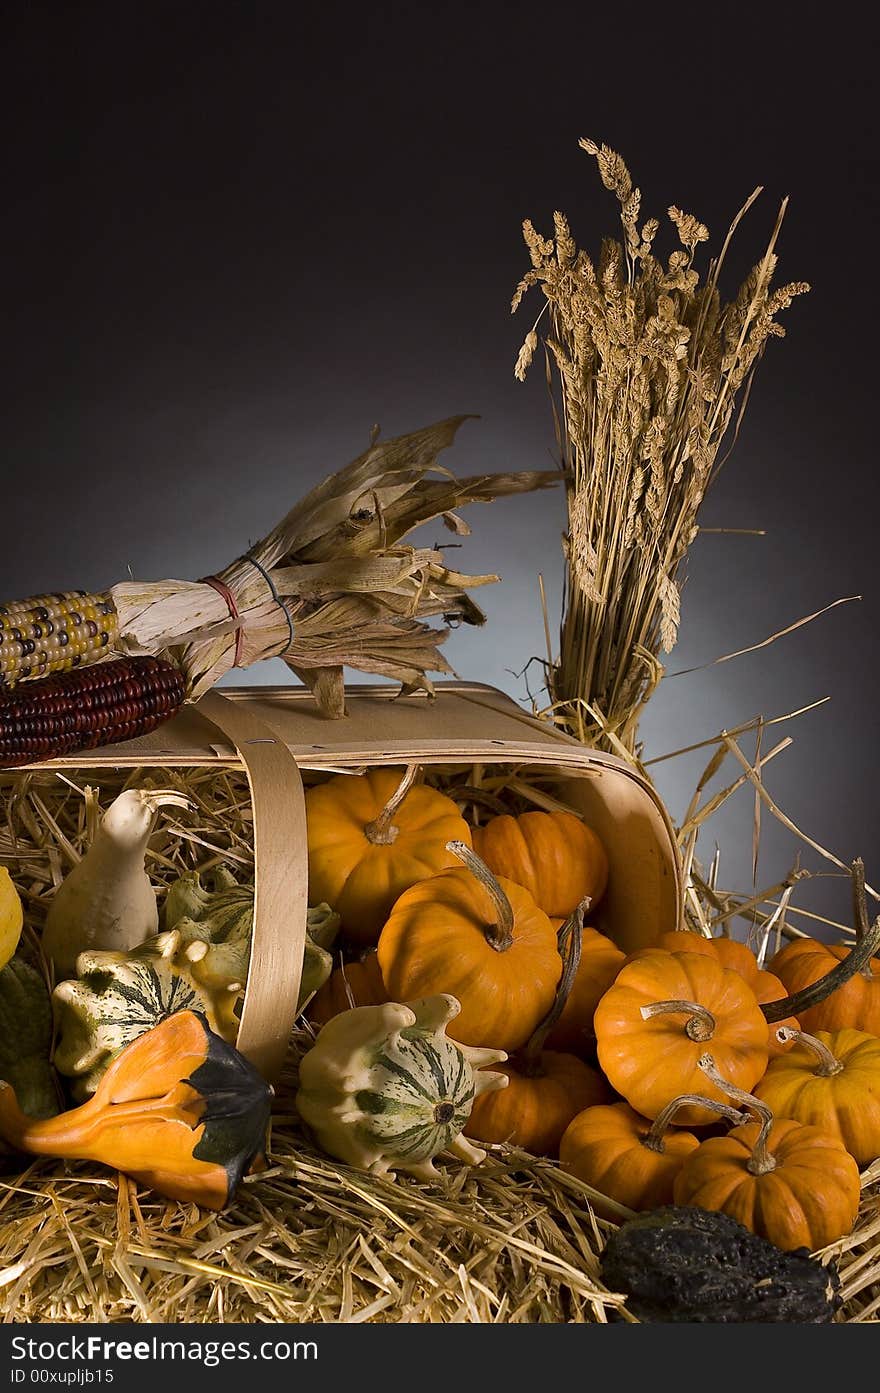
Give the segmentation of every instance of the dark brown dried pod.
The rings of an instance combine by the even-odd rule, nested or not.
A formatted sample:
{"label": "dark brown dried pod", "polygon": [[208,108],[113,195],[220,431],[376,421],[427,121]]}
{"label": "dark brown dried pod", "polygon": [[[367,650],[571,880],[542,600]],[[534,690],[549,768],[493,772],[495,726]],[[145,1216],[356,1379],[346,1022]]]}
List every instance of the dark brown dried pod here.
{"label": "dark brown dried pod", "polygon": [[627,1309],[642,1322],[689,1323],[829,1323],[841,1303],[839,1277],[834,1264],[822,1265],[804,1249],[786,1253],[724,1214],[693,1207],[665,1206],[625,1222],[610,1238],[601,1257],[601,1278],[612,1291],[627,1295]]}

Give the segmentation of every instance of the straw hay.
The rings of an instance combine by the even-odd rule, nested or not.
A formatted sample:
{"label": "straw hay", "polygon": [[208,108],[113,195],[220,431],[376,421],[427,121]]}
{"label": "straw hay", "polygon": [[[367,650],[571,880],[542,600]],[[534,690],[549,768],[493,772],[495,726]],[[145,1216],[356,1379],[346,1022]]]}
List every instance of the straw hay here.
{"label": "straw hay", "polygon": [[[447,1160],[438,1183],[378,1178],[339,1164],[315,1152],[292,1110],[297,1061],[312,1038],[307,1028],[296,1032],[277,1098],[267,1173],[246,1179],[231,1207],[219,1215],[164,1199],[95,1164],[54,1162],[0,1156],[0,1315],[6,1322],[385,1322],[574,1323],[631,1320],[620,1295],[607,1290],[598,1275],[598,1258],[613,1222],[594,1211],[595,1193],[548,1161],[497,1146],[478,1170]],[[0,825],[0,860],[10,865],[23,890],[27,913],[26,948],[36,954],[44,906],[61,876],[82,851],[99,812],[96,799],[63,774],[41,773],[0,779],[7,821]],[[161,887],[185,868],[203,871],[226,859],[244,879],[252,872],[249,802],[244,774],[231,766],[175,773],[155,770],[155,778],[189,793],[197,808],[165,820],[151,843],[149,872]],[[880,1162],[865,1173],[862,1213],[855,1232],[827,1251],[839,1259],[846,1303],[841,1319],[872,1322],[880,1307],[880,1172]],[[126,784],[142,782],[151,771],[102,772],[102,807]],[[515,793],[540,799],[546,794],[514,778]]]}
{"label": "straw hay", "polygon": [[531,265],[514,293],[513,310],[534,287],[543,302],[516,361],[515,376],[522,380],[538,348],[538,326],[544,320],[546,369],[560,462],[565,469],[569,522],[559,655],[547,654],[544,676],[556,720],[578,738],[614,751],[636,749],[639,719],[664,670],[664,660],[677,642],[686,557],[697,534],[702,503],[735,443],[757,366],[770,340],[786,334],[778,318],[810,286],[798,281],[773,289],[777,245],[787,201],[783,201],[764,252],[731,300],[724,300],[720,278],[733,233],[762,190],[756,188],[734,218],[719,252],[709,260],[697,252],[710,233],[698,219],[673,205],[667,209],[676,244],[664,261],[659,250],[665,236],[656,217],[639,224],[641,197],[620,154],[584,139],[580,146],[597,161],[601,181],[616,197],[623,239],[602,238],[597,258],[578,248],[565,215],[555,212],[552,236],[543,236],[528,219],[522,227]]}

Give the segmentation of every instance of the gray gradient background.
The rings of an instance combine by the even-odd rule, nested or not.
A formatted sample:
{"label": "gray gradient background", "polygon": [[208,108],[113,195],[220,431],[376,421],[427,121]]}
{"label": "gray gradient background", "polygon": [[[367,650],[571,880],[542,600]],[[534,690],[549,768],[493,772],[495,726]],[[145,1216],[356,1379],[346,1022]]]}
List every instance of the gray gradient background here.
{"label": "gray gradient background", "polygon": [[[523,387],[511,375],[529,310],[510,321],[508,298],[526,263],[519,230],[524,215],[546,228],[560,206],[586,246],[615,231],[615,207],[576,141],[586,133],[623,151],[643,189],[643,209],[660,214],[670,201],[698,214],[718,237],[756,182],[767,192],[740,232],[730,272],[743,271],[763,248],[780,196],[792,195],[780,249],[782,277],[810,279],[815,290],[786,315],[790,338],[769,344],[737,450],[703,513],[706,526],[766,527],[766,538],[707,536],[694,546],[674,671],[751,643],[841,595],[864,595],[766,651],[663,684],[642,727],[650,756],[762,713],[769,717],[830,694],[832,702],[787,728],[796,741],[768,770],[768,786],[793,817],[844,858],[860,852],[879,883],[875,638],[880,605],[876,560],[877,159],[871,90],[877,53],[851,7],[836,5],[833,32],[801,15],[795,35],[763,7],[738,6],[735,29],[714,28],[706,6],[607,14],[607,6],[324,6],[316,18],[292,4],[12,4],[3,9],[2,261],[4,491],[0,591],[8,597],[67,586],[101,587],[124,577],[196,576],[221,565],[271,526],[296,497],[363,449],[374,421],[390,436],[457,412],[476,412],[445,461],[459,472],[549,465],[552,432],[540,372]],[[469,510],[474,535],[455,558],[466,569],[500,571],[504,583],[481,593],[489,627],[453,633],[445,651],[460,675],[527,697],[519,669],[544,646],[536,573],[544,571],[553,618],[558,614],[562,491]],[[751,797],[743,790],[716,825],[728,884],[750,884]],[[658,765],[659,784],[674,814],[683,811],[699,761]],[[786,871],[795,843],[766,817],[760,883]],[[846,887],[839,878],[810,885],[800,899],[845,917]],[[236,681],[288,681],[287,669],[273,662]]]}

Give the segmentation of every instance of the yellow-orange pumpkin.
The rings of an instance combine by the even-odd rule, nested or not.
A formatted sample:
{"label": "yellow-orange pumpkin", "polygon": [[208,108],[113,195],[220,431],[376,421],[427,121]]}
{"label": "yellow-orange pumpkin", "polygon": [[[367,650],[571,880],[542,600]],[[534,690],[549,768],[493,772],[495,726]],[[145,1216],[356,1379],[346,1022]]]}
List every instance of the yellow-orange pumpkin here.
{"label": "yellow-orange pumpkin", "polygon": [[571,1054],[543,1050],[532,1074],[513,1064],[495,1066],[495,1071],[505,1073],[510,1081],[505,1089],[477,1097],[464,1131],[466,1136],[486,1142],[509,1142],[537,1155],[555,1157],[563,1134],[576,1114],[606,1100],[610,1094],[607,1083],[599,1073]]}
{"label": "yellow-orange pumpkin", "polygon": [[[644,1116],[654,1119],[671,1100],[684,1093],[703,1094],[718,1102],[726,1096],[707,1080],[699,1067],[699,1057],[710,1048],[722,1074],[743,1089],[750,1090],[767,1069],[769,1029],[753,991],[737,973],[727,970],[715,959],[695,953],[670,953],[652,947],[631,956],[599,1003],[593,1016],[599,1062],[613,1088]],[[703,1125],[713,1121],[713,1113],[696,1105],[681,1110],[682,1124]]]}
{"label": "yellow-orange pumpkin", "polygon": [[764,1077],[755,1087],[755,1095],[765,1102],[776,1115],[788,1117],[837,1137],[859,1164],[865,1166],[880,1156],[880,1039],[864,1032],[846,1028],[835,1032],[818,1032],[815,1037],[801,1032],[782,1030],[794,1038],[785,1056],[772,1061]]}
{"label": "yellow-orange pumpkin", "polygon": [[326,902],[342,917],[342,933],[355,944],[374,944],[395,901],[403,891],[419,881],[458,863],[446,849],[448,840],[457,839],[470,846],[470,830],[453,801],[440,792],[424,785],[412,785],[418,767],[410,765],[405,772],[387,767],[372,769],[360,776],[339,775],[306,791],[310,903]]}
{"label": "yellow-orange pumpkin", "polygon": [[398,898],[381,933],[377,952],[382,977],[391,1000],[410,1001],[443,993],[457,997],[462,1009],[447,1032],[462,1043],[512,1051],[521,1047],[551,1008],[563,967],[555,932],[548,916],[535,903],[528,891],[511,881],[492,876],[466,845],[451,843],[465,863],[413,885]]}
{"label": "yellow-orange pumpkin", "polygon": [[474,850],[496,875],[509,879],[529,890],[538,905],[550,916],[566,918],[588,896],[593,909],[605,891],[608,877],[608,858],[601,841],[581,819],[568,812],[530,811],[515,817],[505,814],[491,818],[484,826],[472,829]]}

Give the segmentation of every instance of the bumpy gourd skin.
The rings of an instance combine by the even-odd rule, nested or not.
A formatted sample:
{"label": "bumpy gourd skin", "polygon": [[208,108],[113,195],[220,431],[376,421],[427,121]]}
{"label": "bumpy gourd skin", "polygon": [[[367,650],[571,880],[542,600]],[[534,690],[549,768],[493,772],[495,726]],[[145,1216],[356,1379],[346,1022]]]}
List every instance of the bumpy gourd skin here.
{"label": "bumpy gourd skin", "polygon": [[471,846],[470,830],[454,802],[438,791],[422,784],[411,788],[393,815],[394,839],[386,843],[371,843],[367,829],[380,815],[400,784],[402,771],[397,768],[375,768],[360,776],[339,775],[307,791],[309,874],[309,903],[325,901],[342,916],[343,931],[349,940],[362,944],[375,943],[392,905],[403,891],[417,882],[459,862],[446,848],[448,840],[460,840]]}
{"label": "bumpy gourd skin", "polygon": [[446,1149],[473,1164],[485,1158],[485,1152],[471,1146],[461,1134],[477,1095],[507,1085],[507,1078],[485,1067],[504,1060],[504,1052],[458,1045],[446,1037],[446,1027],[458,1012],[458,1002],[449,995],[438,995],[425,1000],[354,1008],[333,1017],[321,1030],[313,1047],[301,1058],[296,1107],[320,1146],[333,1157],[376,1174],[401,1169],[426,1180],[438,1176],[432,1159]]}
{"label": "bumpy gourd skin", "polygon": [[801,1252],[785,1253],[750,1232],[727,1215],[693,1208],[669,1206],[647,1213],[622,1225],[611,1237],[601,1257],[602,1279],[611,1290],[627,1294],[627,1309],[642,1322],[689,1323],[829,1323],[840,1305],[839,1278],[834,1264],[822,1265]]}

